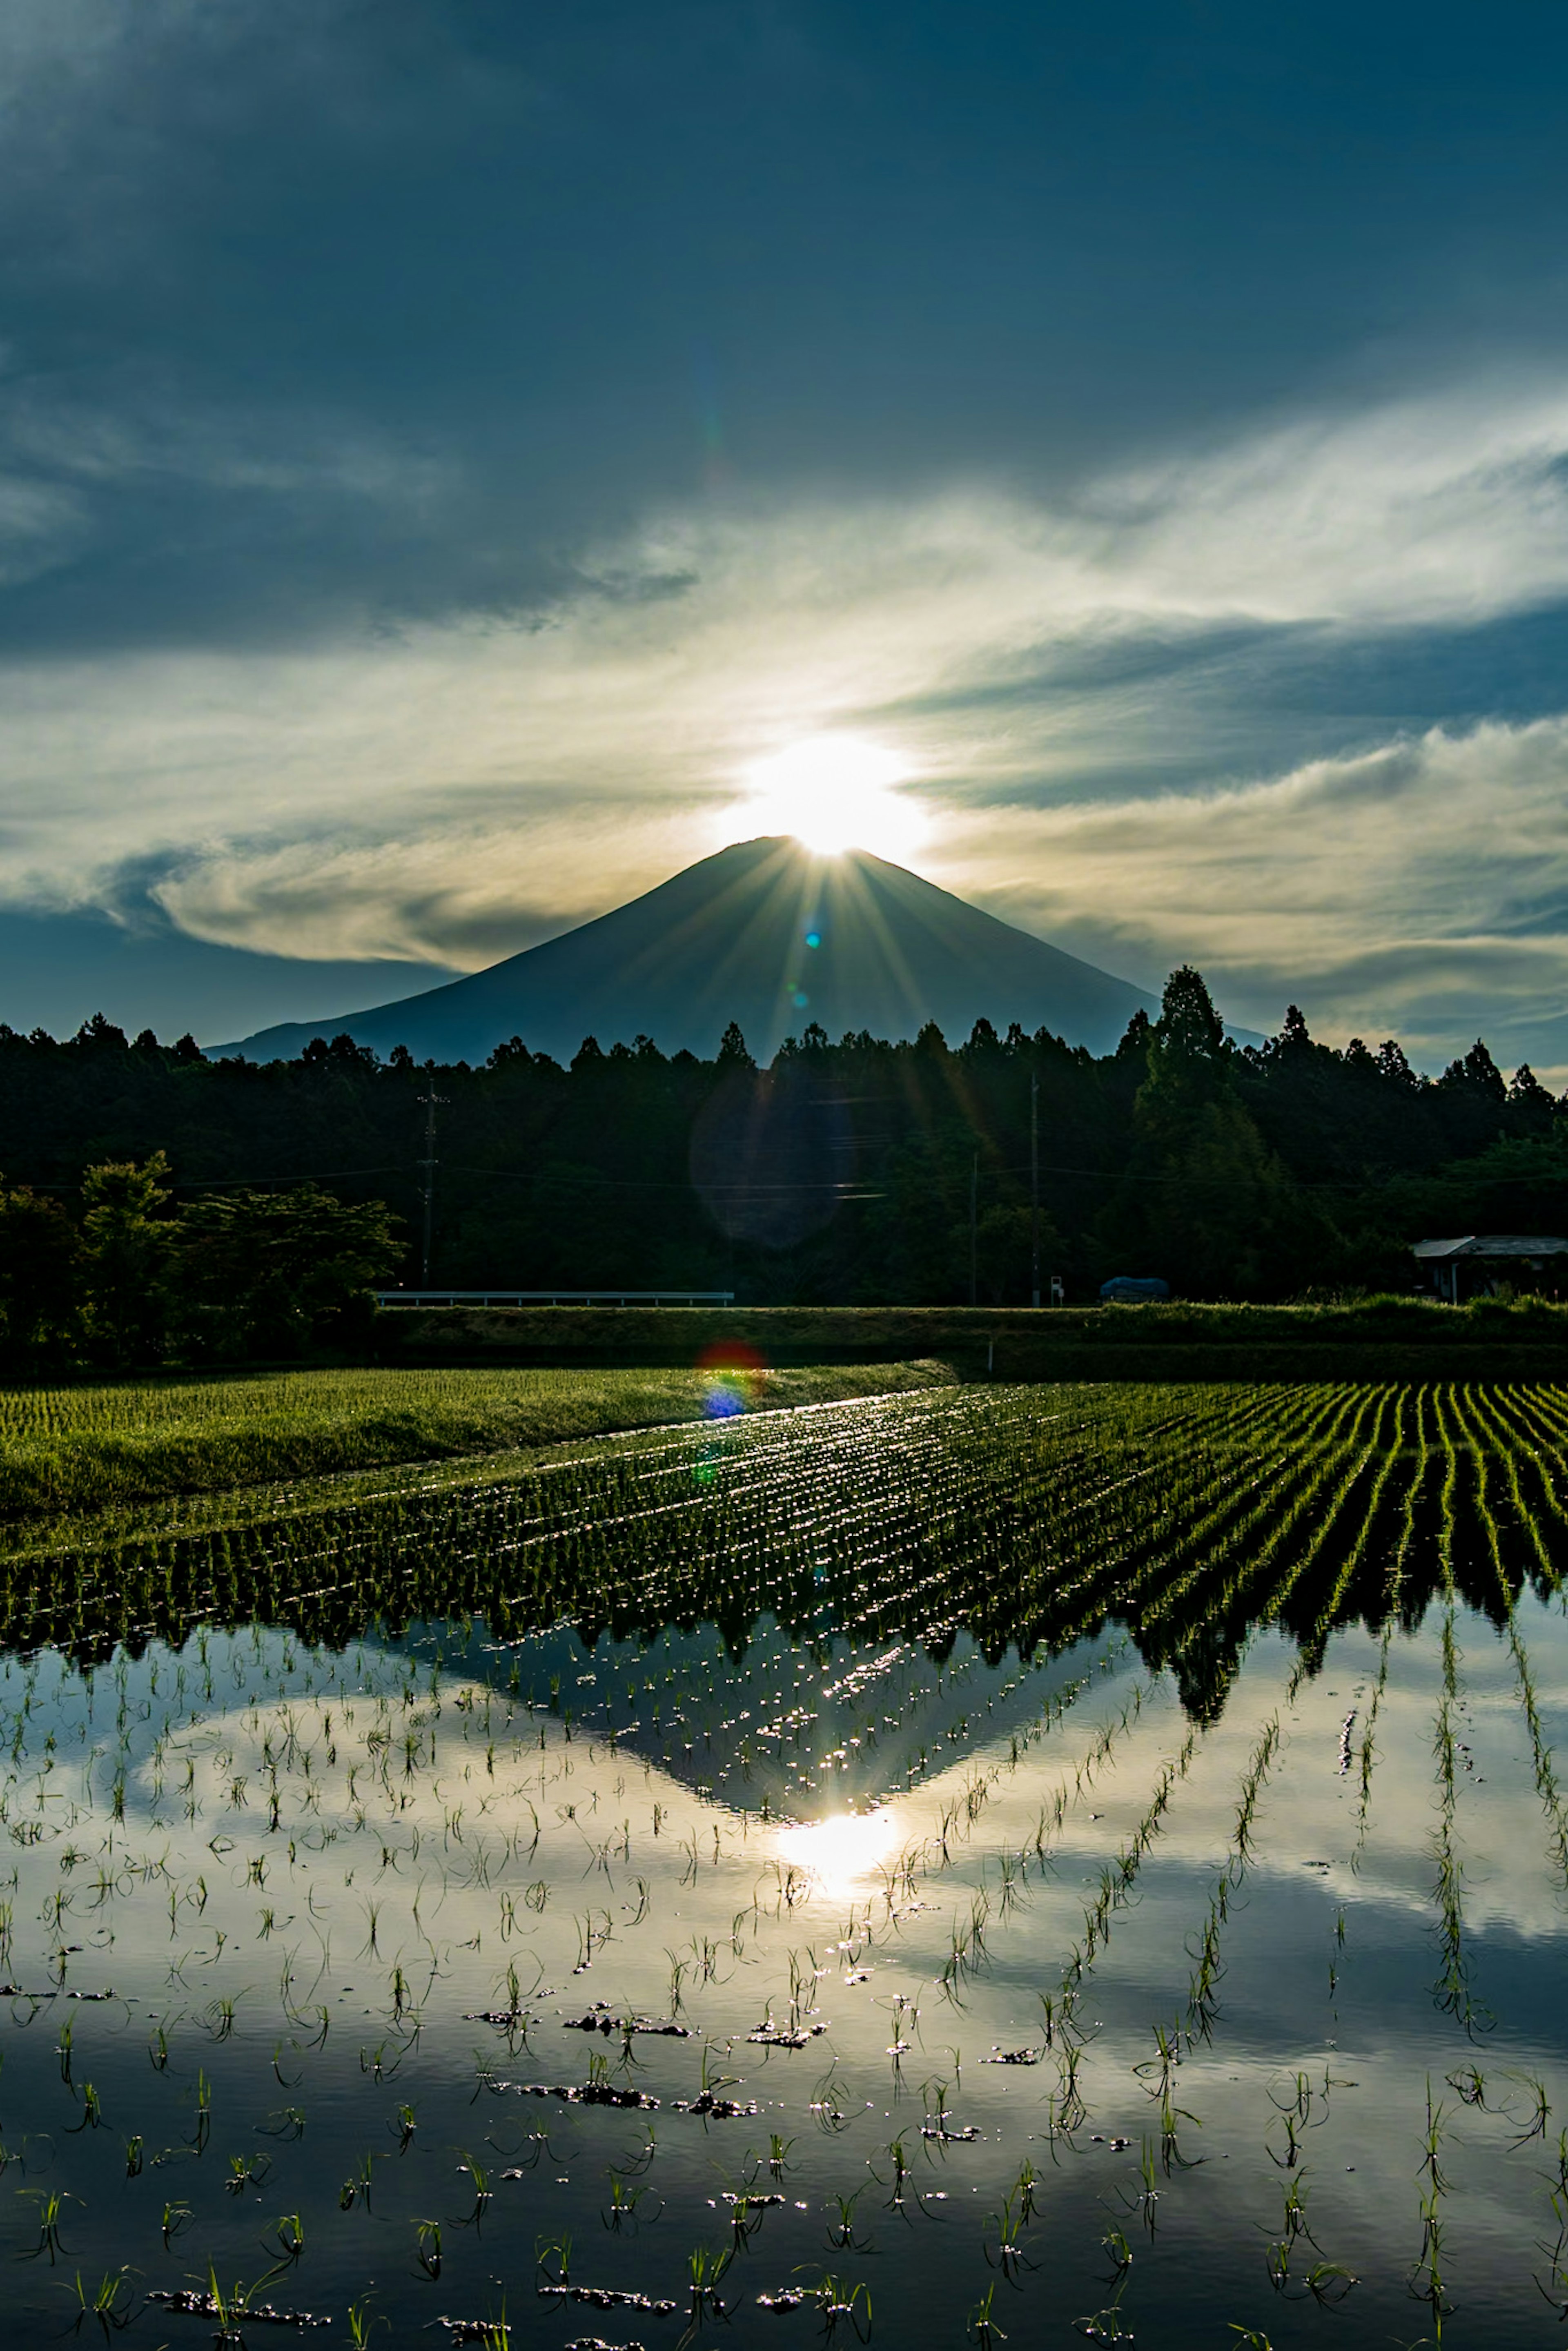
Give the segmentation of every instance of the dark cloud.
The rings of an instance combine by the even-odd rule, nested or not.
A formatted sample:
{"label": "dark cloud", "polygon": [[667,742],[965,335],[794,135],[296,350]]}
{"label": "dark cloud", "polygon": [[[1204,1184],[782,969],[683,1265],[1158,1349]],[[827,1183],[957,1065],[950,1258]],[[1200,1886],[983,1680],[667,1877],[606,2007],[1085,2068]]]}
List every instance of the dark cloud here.
{"label": "dark cloud", "polygon": [[[580,541],[716,478],[810,492],[925,486],[959,472],[1057,489],[1128,450],[1238,424],[1302,391],[1346,401],[1506,337],[1539,350],[1567,174],[1568,19],[1511,0],[1479,37],[1469,9],[1333,8],[1276,22],[1236,2],[1176,16],[1150,0],[1109,18],[1074,7],[720,5],[523,10],[482,0],[154,0],[131,16],[110,0],[20,0],[11,40],[0,230],[15,384],[140,441],[212,435],[267,455],[270,480],[131,463],[101,468],[87,492],[93,529],[40,595],[0,598],[0,643],[197,636],[319,628],[324,616],[523,609],[549,595]],[[379,483],[321,478],[322,444],[378,453]],[[83,482],[68,453],[37,453],[36,480]],[[402,471],[434,482],[423,503],[405,496]]]}

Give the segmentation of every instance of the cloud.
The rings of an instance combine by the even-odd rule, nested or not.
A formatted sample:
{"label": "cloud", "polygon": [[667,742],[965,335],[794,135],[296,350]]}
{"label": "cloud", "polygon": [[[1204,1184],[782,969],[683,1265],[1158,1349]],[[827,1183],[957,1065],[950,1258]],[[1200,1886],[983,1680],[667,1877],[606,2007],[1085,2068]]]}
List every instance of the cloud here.
{"label": "cloud", "polygon": [[431,507],[455,486],[452,465],[301,404],[286,413],[187,401],[128,369],[122,371],[113,408],[85,402],[69,384],[34,375],[0,387],[0,443],[11,465],[71,486],[78,494],[97,488],[172,483],[272,497],[355,498],[398,516]]}
{"label": "cloud", "polygon": [[[133,921],[139,894],[194,937],[276,954],[476,966],[604,908],[736,833],[746,768],[804,736],[847,727],[886,746],[914,777],[936,820],[927,872],[1142,979],[1190,955],[1221,977],[1235,1018],[1272,1020],[1287,990],[1331,1029],[1414,1027],[1437,1049],[1483,1003],[1504,1024],[1558,1018],[1568,985],[1563,961],[1565,721],[1369,725],[1306,757],[1273,684],[1305,645],[1326,675],[1375,642],[1492,622],[1568,598],[1568,393],[1469,389],[1348,416],[1275,423],[1229,446],[1126,467],[1056,501],[988,483],[908,498],[740,497],[673,510],[562,559],[562,591],[515,613],[464,614],[288,644],[10,663],[5,672],[4,893],[16,904],[108,907]],[[10,429],[62,498],[163,461],[278,497],[315,468],[368,503],[437,508],[462,490],[450,470],[404,471],[393,447],[278,455],[256,434],[97,430],[13,405]]]}
{"label": "cloud", "polygon": [[1535,386],[1472,385],[1358,413],[1290,421],[1222,451],[1128,470],[1091,490],[1084,505],[1107,523],[1106,569],[1125,576],[1134,609],[1247,615],[1273,622],[1313,621],[1399,628],[1489,618],[1561,597],[1568,577],[1568,391],[1548,381]]}
{"label": "cloud", "polygon": [[68,486],[0,471],[0,587],[23,584],[69,560],[88,539],[90,527],[84,500]]}
{"label": "cloud", "polygon": [[1276,1027],[1287,991],[1304,1006],[1320,1034],[1398,1033],[1419,1052],[1440,1056],[1483,1021],[1500,1051],[1519,1031],[1568,1015],[1568,716],[1517,726],[1488,723],[1458,734],[1438,727],[1357,756],[1316,760],[1280,778],[1215,792],[1013,812],[1004,837],[980,828],[949,857],[951,878],[1022,924],[1133,967],[1154,971],[1196,954],[1235,1016]]}
{"label": "cloud", "polygon": [[277,953],[284,937],[293,956],[328,960],[398,960],[475,970],[591,918],[678,865],[684,853],[675,820],[653,810],[640,823],[619,810],[598,816],[559,805],[536,810],[526,830],[460,821],[434,836],[354,842],[305,842],[205,856],[142,880],[147,897],[183,931],[204,940]]}
{"label": "cloud", "polygon": [[358,60],[364,86],[363,49],[345,46],[355,35],[356,0],[141,0],[132,11],[114,0],[9,0],[0,18],[0,98],[9,120],[5,174],[13,181],[44,165],[98,193],[126,192],[126,165],[148,169],[157,151],[157,130],[182,120],[188,130],[244,120],[256,108],[259,90],[325,89],[350,103],[348,67]]}

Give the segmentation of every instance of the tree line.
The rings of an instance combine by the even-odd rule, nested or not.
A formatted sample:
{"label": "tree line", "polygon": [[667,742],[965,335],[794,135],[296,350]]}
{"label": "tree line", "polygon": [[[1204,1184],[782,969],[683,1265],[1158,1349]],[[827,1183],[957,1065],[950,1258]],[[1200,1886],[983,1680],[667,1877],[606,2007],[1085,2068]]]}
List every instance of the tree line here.
{"label": "tree line", "polygon": [[1032,1287],[1037,1165],[1040,1270],[1082,1300],[1113,1272],[1163,1275],[1178,1295],[1268,1300],[1333,1289],[1409,1289],[1411,1242],[1427,1233],[1563,1230],[1568,1220],[1568,1111],[1522,1066],[1505,1078],[1482,1041],[1434,1079],[1415,1071],[1396,1041],[1323,1046],[1291,1007],[1278,1035],[1254,1048],[1228,1040],[1199,973],[1185,966],[1167,981],[1158,1019],[1137,1014],[1110,1055],[982,1020],[956,1046],[929,1025],[911,1042],[807,1029],[759,1069],[733,1025],[714,1059],[589,1038],[567,1067],[510,1039],[480,1067],[417,1065],[402,1047],[383,1061],[346,1037],[316,1040],[290,1062],[209,1061],[193,1041],[127,1037],[99,1015],[66,1040],[0,1028],[0,1337],[9,1354],[81,1351],[102,1361],[299,1351],[346,1330],[367,1285],[421,1278],[427,1096],[437,1095],[431,1278],[454,1286],[733,1289],[747,1303],[1027,1303]]}
{"label": "tree line", "polygon": [[298,1356],[324,1344],[363,1344],[373,1312],[370,1286],[388,1279],[402,1257],[391,1212],[382,1201],[346,1203],[311,1183],[276,1192],[255,1189],[211,1192],[176,1205],[166,1155],[156,1149],[142,1162],[105,1162],[87,1168],[77,1198],[68,1204],[26,1186],[0,1184],[0,1346],[11,1364],[85,1360],[111,1369],[155,1363]]}

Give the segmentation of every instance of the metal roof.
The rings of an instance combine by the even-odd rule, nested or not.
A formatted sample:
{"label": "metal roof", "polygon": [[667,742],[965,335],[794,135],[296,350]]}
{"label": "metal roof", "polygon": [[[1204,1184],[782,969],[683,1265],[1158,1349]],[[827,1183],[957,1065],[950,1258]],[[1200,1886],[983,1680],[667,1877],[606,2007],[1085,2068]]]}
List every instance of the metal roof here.
{"label": "metal roof", "polygon": [[1507,1235],[1484,1235],[1448,1238],[1425,1239],[1414,1245],[1413,1255],[1421,1259],[1451,1259],[1462,1258],[1511,1258],[1527,1259],[1568,1254],[1568,1238]]}

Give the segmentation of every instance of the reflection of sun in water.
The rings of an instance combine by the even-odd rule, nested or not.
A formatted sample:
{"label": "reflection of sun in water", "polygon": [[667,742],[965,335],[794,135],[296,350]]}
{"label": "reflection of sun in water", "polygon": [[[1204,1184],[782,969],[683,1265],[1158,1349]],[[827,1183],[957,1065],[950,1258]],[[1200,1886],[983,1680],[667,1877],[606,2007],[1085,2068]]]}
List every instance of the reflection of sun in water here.
{"label": "reflection of sun in water", "polygon": [[898,1828],[892,1812],[879,1811],[862,1815],[848,1814],[780,1830],[776,1839],[781,1859],[817,1879],[829,1893],[851,1889],[873,1876],[880,1863],[897,1846]]}
{"label": "reflection of sun in water", "polygon": [[922,811],[897,787],[907,779],[908,769],[894,752],[863,737],[847,734],[822,734],[808,737],[751,765],[746,772],[747,796],[737,813],[756,834],[788,833],[815,853],[828,856],[854,847],[896,860],[912,852],[927,830]]}

